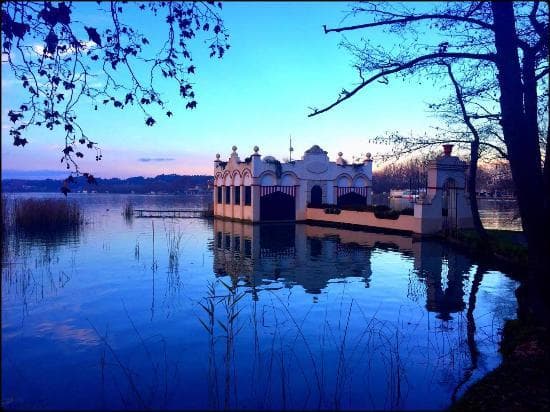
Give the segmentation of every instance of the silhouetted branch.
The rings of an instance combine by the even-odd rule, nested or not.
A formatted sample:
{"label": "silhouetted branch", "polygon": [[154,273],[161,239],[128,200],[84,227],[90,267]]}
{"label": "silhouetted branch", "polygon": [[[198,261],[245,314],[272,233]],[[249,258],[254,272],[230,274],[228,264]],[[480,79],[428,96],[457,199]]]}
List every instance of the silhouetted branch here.
{"label": "silhouetted branch", "polygon": [[350,91],[341,96],[337,101],[326,107],[318,110],[308,115],[309,118],[325,112],[331,109],[354,95],[359,91],[369,84],[381,78],[413,67],[421,63],[428,61],[446,58],[461,59],[470,59],[479,60],[494,61],[495,55],[491,53],[482,54],[474,53],[464,53],[457,52],[453,53],[436,53],[420,56],[408,62],[400,64],[396,67],[388,70],[383,70],[372,76]]}
{"label": "silhouetted branch", "polygon": [[464,22],[473,24],[485,29],[493,30],[493,25],[480,20],[479,20],[468,17],[448,14],[439,14],[428,14],[404,16],[401,18],[397,18],[363,24],[327,29],[325,24],[324,27],[323,25],[325,34],[332,32],[339,32],[355,30],[380,26],[384,26],[398,24],[406,24],[418,21],[440,19]]}

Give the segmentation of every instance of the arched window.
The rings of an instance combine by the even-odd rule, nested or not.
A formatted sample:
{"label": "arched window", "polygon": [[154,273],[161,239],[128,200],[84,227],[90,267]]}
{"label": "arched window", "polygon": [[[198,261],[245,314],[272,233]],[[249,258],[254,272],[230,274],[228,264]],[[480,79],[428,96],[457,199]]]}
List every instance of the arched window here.
{"label": "arched window", "polygon": [[320,206],[322,203],[322,188],[318,185],[314,185],[311,190],[311,206]]}
{"label": "arched window", "polygon": [[251,204],[251,200],[252,196],[251,189],[252,179],[248,171],[245,171],[243,179],[244,189],[244,205],[246,206],[250,206]]}

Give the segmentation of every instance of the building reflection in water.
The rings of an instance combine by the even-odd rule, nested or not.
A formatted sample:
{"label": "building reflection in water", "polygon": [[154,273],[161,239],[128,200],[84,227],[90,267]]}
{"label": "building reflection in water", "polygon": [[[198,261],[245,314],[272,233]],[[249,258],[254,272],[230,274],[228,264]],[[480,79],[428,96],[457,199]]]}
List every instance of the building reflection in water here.
{"label": "building reflection in water", "polygon": [[465,308],[464,293],[464,282],[468,278],[472,262],[466,257],[458,254],[442,244],[434,241],[420,241],[407,236],[347,230],[301,224],[248,224],[215,219],[213,224],[214,236],[214,273],[219,276],[229,275],[235,285],[239,281],[251,288],[254,299],[258,299],[258,290],[262,289],[301,286],[308,294],[317,295],[331,283],[353,277],[361,280],[368,289],[371,281],[371,254],[374,249],[394,250],[413,258],[415,278],[423,287],[422,295],[426,296],[426,310],[436,313],[440,320],[450,320],[452,313],[462,312]]}
{"label": "building reflection in water", "polygon": [[464,283],[469,277],[472,262],[466,256],[455,253],[449,247],[437,242],[429,241],[423,241],[414,246],[414,265],[416,273],[426,286],[426,307],[428,311],[438,313],[437,317],[443,320],[452,320],[451,313],[461,312],[465,309],[464,292]]}

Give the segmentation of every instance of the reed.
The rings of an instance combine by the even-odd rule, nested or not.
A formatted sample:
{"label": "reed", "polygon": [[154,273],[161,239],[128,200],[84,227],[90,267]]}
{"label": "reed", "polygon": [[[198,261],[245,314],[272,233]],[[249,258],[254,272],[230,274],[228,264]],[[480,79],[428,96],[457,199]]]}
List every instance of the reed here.
{"label": "reed", "polygon": [[164,228],[166,237],[168,254],[169,260],[169,267],[170,271],[177,271],[179,261],[180,249],[181,241],[183,236],[183,232],[180,227],[174,224],[168,227],[164,223]]}
{"label": "reed", "polygon": [[31,233],[56,233],[74,230],[78,230],[83,223],[83,215],[78,204],[62,199],[41,199],[32,198],[15,201],[13,208],[13,217],[16,229]]}
{"label": "reed", "polygon": [[126,220],[130,220],[133,218],[134,214],[134,207],[132,203],[131,202],[127,202],[124,207],[122,213],[124,217]]}
{"label": "reed", "polygon": [[8,213],[7,204],[7,197],[4,195],[2,195],[1,202],[2,225],[3,232],[7,231],[10,226],[10,217]]}

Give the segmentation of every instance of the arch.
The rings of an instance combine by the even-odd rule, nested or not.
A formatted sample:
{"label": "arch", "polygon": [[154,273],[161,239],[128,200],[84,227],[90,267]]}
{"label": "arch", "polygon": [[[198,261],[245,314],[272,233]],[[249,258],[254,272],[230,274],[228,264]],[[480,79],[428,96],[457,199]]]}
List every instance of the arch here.
{"label": "arch", "polygon": [[217,186],[223,186],[224,181],[221,173],[219,173],[216,175],[215,184]]}
{"label": "arch", "polygon": [[281,179],[281,185],[286,186],[293,186],[297,184],[297,178],[295,174],[287,172],[287,173],[284,174]]}
{"label": "arch", "polygon": [[311,190],[311,203],[310,201],[311,206],[320,206],[322,203],[322,190],[321,186],[317,185],[314,185]]}
{"label": "arch", "polygon": [[232,184],[232,180],[233,180],[229,172],[225,175],[224,180],[224,185],[227,186],[231,186]]}
{"label": "arch", "polygon": [[276,185],[276,177],[274,174],[267,172],[269,173],[264,173],[260,178],[260,184],[263,186],[272,186]]}
{"label": "arch", "polygon": [[295,220],[295,197],[289,195],[276,190],[276,192],[260,197],[260,221],[277,221],[286,220],[290,221]]}
{"label": "arch", "polygon": [[251,172],[247,169],[246,168],[243,172],[243,183],[245,186],[249,186],[252,185],[252,179]]}
{"label": "arch", "polygon": [[234,186],[240,186],[242,183],[242,178],[240,172],[236,171],[233,175],[233,182]]}
{"label": "arch", "polygon": [[368,186],[368,179],[366,176],[362,175],[359,175],[355,177],[353,183],[353,187],[364,187]]}
{"label": "arch", "polygon": [[352,179],[348,174],[341,174],[343,175],[339,175],[336,180],[337,182],[337,186],[340,187],[351,187]]}

